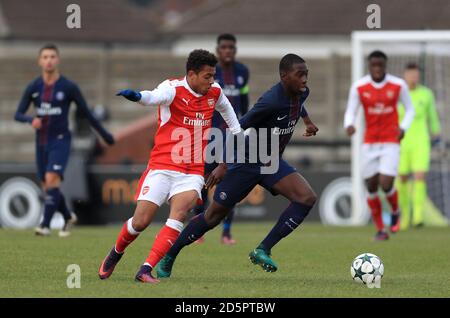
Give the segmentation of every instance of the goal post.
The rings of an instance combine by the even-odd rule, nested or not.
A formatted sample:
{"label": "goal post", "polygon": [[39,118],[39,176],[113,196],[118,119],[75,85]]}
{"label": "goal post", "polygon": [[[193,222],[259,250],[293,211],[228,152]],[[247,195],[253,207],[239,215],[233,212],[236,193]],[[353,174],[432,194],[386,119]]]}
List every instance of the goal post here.
{"label": "goal post", "polygon": [[[441,136],[445,148],[446,138],[450,132],[449,128],[450,118],[443,117],[448,115],[443,111],[445,106],[450,107],[450,87],[443,82],[450,83],[450,31],[446,30],[433,31],[429,30],[421,31],[353,31],[351,37],[351,51],[352,83],[364,76],[367,72],[366,57],[369,52],[376,49],[384,51],[388,57],[388,72],[400,76],[407,59],[416,58],[416,61],[426,55],[430,57],[427,61],[433,67],[428,67],[426,77],[431,79],[437,87],[431,87],[436,97],[436,103],[440,116],[442,129]],[[365,190],[361,170],[361,154],[364,126],[364,122],[361,108],[359,108],[356,124],[357,129],[351,140],[351,168],[352,190],[352,213],[358,215],[369,212],[365,200]],[[449,164],[445,154],[437,166],[442,176],[441,188],[442,192],[441,210],[450,218],[450,195]],[[397,62],[396,69],[391,71],[391,56],[395,56]]]}

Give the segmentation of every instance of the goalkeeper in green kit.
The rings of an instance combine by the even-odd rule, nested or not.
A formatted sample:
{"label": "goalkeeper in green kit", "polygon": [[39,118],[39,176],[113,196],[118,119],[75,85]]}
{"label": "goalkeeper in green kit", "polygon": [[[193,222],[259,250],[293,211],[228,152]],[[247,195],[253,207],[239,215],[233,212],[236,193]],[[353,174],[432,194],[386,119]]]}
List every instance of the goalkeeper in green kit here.
{"label": "goalkeeper in green kit", "polygon": [[[412,123],[401,143],[399,171],[400,182],[398,183],[399,201],[400,208],[402,212],[401,229],[406,230],[411,224],[416,227],[421,227],[424,223],[424,210],[427,197],[426,180],[426,174],[429,170],[431,146],[440,142],[440,127],[438,115],[436,110],[433,92],[428,88],[419,84],[420,80],[420,70],[418,65],[414,63],[409,63],[406,67],[404,74],[404,78],[409,88],[414,108],[416,114]],[[400,121],[404,113],[403,107],[399,107]],[[412,189],[409,185],[409,179],[412,174],[413,180]]]}

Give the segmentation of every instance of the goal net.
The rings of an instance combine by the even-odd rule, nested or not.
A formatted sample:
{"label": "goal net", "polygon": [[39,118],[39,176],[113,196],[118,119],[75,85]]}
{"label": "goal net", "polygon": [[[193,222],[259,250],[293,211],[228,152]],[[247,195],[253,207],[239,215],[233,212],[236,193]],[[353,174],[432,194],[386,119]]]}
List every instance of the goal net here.
{"label": "goal net", "polygon": [[[425,208],[425,214],[441,220],[434,222],[438,225],[443,223],[441,215],[450,220],[450,156],[448,156],[448,150],[450,130],[450,73],[450,31],[354,31],[352,35],[352,82],[367,74],[367,57],[370,52],[377,49],[385,52],[388,57],[387,69],[389,73],[402,77],[406,63],[415,62],[421,67],[421,83],[433,91],[441,126],[441,141],[438,146],[432,148],[430,170],[427,177],[427,187],[428,197]],[[352,138],[352,214],[369,213],[365,198],[365,189],[361,173],[361,147],[364,123],[361,108],[358,112],[357,127],[360,127]]]}

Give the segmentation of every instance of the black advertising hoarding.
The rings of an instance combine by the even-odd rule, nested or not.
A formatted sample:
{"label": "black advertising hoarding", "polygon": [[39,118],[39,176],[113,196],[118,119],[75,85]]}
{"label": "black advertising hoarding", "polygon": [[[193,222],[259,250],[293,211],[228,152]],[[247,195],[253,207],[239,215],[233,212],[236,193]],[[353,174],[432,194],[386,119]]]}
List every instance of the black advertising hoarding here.
{"label": "black advertising hoarding", "polygon": [[[77,164],[72,164],[70,168],[66,171],[63,189],[67,200],[77,213],[81,224],[109,224],[120,223],[133,215],[135,204],[134,197],[141,173],[145,170],[145,166],[93,165],[84,168]],[[23,223],[21,227],[29,227],[31,223],[36,222],[37,214],[41,213],[41,207],[39,183],[36,177],[34,165],[0,165],[0,203],[2,207],[0,222],[6,218],[11,219],[14,224],[14,218],[24,220],[28,215],[28,221]],[[236,219],[246,221],[275,220],[288,204],[287,200],[279,195],[275,197],[258,185],[236,208]],[[330,206],[323,203],[326,198],[322,197],[323,190],[333,181],[342,179],[347,174],[337,172],[303,171],[303,176],[308,180],[320,199],[308,217],[308,221],[320,221],[330,224],[324,220],[323,212],[319,214],[319,206]],[[351,208],[350,203],[349,190],[348,186],[344,196],[341,200],[341,218],[347,218]],[[155,217],[155,221],[164,221],[168,214],[168,205],[163,205]]]}
{"label": "black advertising hoarding", "polygon": [[[91,167],[89,175],[89,181],[91,197],[91,204],[90,213],[95,212],[96,223],[110,223],[121,222],[125,219],[132,216],[135,207],[134,198],[141,171],[145,170],[144,166],[139,173],[104,172],[100,172],[104,168]],[[251,221],[264,220],[273,220],[277,219],[280,213],[288,206],[288,200],[280,196],[273,196],[262,187],[258,186],[236,207],[235,219]],[[309,182],[320,198],[321,190],[332,181],[345,175],[341,173],[305,172],[303,175]],[[156,221],[164,221],[168,215],[168,206],[164,204],[158,212],[155,218]],[[308,216],[308,220],[313,221],[319,221],[318,203]],[[208,197],[212,196],[211,190]]]}

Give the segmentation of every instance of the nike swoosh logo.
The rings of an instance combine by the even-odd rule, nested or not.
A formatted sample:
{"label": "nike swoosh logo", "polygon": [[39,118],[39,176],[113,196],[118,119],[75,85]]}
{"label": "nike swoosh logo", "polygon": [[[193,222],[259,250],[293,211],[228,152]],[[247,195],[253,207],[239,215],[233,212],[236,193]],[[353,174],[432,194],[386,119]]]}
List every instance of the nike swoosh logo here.
{"label": "nike swoosh logo", "polygon": [[103,265],[104,267],[105,259],[100,266],[99,271],[99,275],[103,276],[107,274],[107,272],[103,270]]}
{"label": "nike swoosh logo", "polygon": [[286,115],[282,117],[280,118],[281,117],[277,117],[277,120],[282,120],[288,116]]}
{"label": "nike swoosh logo", "polygon": [[170,245],[173,246],[174,245],[172,241],[169,239],[167,240]]}

